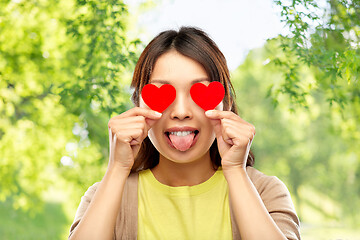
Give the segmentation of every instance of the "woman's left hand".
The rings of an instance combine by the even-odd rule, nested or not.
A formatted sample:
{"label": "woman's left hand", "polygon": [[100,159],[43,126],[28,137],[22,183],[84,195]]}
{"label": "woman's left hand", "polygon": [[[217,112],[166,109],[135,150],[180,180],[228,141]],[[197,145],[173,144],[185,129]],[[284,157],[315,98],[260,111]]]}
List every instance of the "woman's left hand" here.
{"label": "woman's left hand", "polygon": [[247,122],[234,113],[230,111],[209,110],[204,113],[210,120],[214,128],[216,136],[219,152],[222,159],[222,167],[225,172],[230,169],[239,168],[239,167],[245,169],[248,156],[253,139],[255,135],[255,127],[251,124]]}

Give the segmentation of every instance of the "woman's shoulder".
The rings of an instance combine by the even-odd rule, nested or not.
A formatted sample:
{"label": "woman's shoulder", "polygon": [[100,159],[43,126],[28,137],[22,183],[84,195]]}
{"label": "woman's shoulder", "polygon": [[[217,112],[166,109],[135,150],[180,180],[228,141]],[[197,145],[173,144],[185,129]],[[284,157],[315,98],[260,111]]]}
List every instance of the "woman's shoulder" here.
{"label": "woman's shoulder", "polygon": [[[88,188],[84,195],[84,196],[91,197],[94,195],[98,187],[101,182],[101,181],[97,182],[96,182]],[[131,184],[129,185],[137,184],[138,177],[139,173],[138,172],[134,172],[129,174],[126,184]]]}
{"label": "woman's shoulder", "polygon": [[89,203],[95,193],[100,183],[101,182],[95,182],[94,184],[90,186],[84,194],[82,198],[82,200],[89,201]]}
{"label": "woman's shoulder", "polygon": [[254,184],[254,182],[265,181],[270,181],[276,176],[269,176],[267,175],[255,168],[250,166],[247,166],[246,169],[248,175],[252,181]]}
{"label": "woman's shoulder", "polygon": [[290,194],[286,186],[280,179],[275,176],[269,176],[252,167],[247,167],[247,171],[248,175],[255,186],[266,208],[282,232],[286,235],[288,239],[300,239],[300,234],[299,229],[300,223],[298,218],[293,204],[291,198]]}
{"label": "woman's shoulder", "polygon": [[274,193],[274,191],[277,192],[281,192],[285,194],[288,194],[288,190],[286,186],[279,178],[275,176],[271,176],[267,175],[253,167],[248,166],[246,169],[248,175],[251,180],[255,186],[260,195],[264,194],[262,193],[270,192]]}

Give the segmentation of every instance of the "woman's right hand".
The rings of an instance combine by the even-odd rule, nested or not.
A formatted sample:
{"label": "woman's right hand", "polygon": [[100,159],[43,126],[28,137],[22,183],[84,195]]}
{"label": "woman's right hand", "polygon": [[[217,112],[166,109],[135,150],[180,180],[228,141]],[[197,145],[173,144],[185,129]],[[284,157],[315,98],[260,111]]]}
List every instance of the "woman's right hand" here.
{"label": "woman's right hand", "polygon": [[115,165],[126,171],[130,172],[132,167],[134,163],[134,160],[138,153],[142,142],[146,137],[148,135],[148,131],[157,120],[161,118],[161,113],[148,109],[136,107],[125,112],[110,119],[108,124],[109,132],[110,153],[109,162],[109,169]]}

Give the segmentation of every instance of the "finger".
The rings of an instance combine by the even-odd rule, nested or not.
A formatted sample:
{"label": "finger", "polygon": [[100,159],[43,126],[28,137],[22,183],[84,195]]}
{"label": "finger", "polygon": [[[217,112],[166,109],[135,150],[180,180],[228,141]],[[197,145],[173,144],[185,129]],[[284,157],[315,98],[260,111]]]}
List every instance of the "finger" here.
{"label": "finger", "polygon": [[239,116],[233,112],[229,111],[228,111],[210,110],[209,110],[205,112],[205,115],[211,119],[230,119],[240,123],[245,124],[251,127],[255,130],[255,127],[251,124],[246,121]]}
{"label": "finger", "polygon": [[221,120],[219,119],[210,119],[210,123],[212,124],[215,134],[216,138],[218,138],[222,136],[221,125]]}
{"label": "finger", "polygon": [[221,119],[211,119],[210,121],[214,128],[215,133],[217,139],[221,138],[227,143],[231,145],[235,145],[233,139],[237,137],[237,136],[241,136],[244,135],[248,137],[252,140],[254,135],[254,131],[252,125],[250,124],[245,124],[238,121],[240,120],[236,120],[225,118]]}
{"label": "finger", "polygon": [[145,123],[145,120],[146,118],[142,116],[133,116],[131,117],[123,118],[112,120],[111,127],[119,126],[121,128],[125,128],[125,124],[128,128],[128,125],[130,125],[138,123]]}
{"label": "finger", "polygon": [[112,136],[112,132],[110,127],[108,128],[109,134],[109,144],[111,144]]}
{"label": "finger", "polygon": [[147,125],[147,131],[151,129],[153,125],[157,122],[157,120],[153,120],[153,119],[146,118],[145,120]]}
{"label": "finger", "polygon": [[111,129],[117,134],[118,137],[122,137],[125,142],[129,142],[127,137],[126,135],[127,135],[132,132],[137,132],[137,131],[141,132],[141,133],[136,140],[132,139],[130,142],[132,144],[129,145],[137,144],[139,143],[147,136],[149,127],[144,120],[141,122],[136,122],[115,126]]}
{"label": "finger", "polygon": [[[147,125],[147,130],[149,130],[156,122],[162,116],[158,117],[158,116],[148,118],[149,115],[144,116],[142,115],[135,115],[133,116],[126,112],[126,115],[125,113],[114,117],[109,120],[108,127],[110,128],[114,126],[123,125],[128,123],[141,122],[145,122],[148,126]],[[152,111],[156,113],[158,112]]]}
{"label": "finger", "polygon": [[249,136],[255,136],[256,133],[255,128],[252,124],[248,123],[244,123],[240,122],[237,120],[230,119],[226,118],[222,119],[221,120],[223,125],[225,125],[233,127],[234,129],[243,131],[250,134]]}
{"label": "finger", "polygon": [[132,141],[132,145],[140,144],[141,143],[143,139],[142,138],[144,131],[145,130],[137,128],[135,129],[129,129],[125,130],[117,131],[115,135],[117,136],[117,140],[128,143],[130,144]]}
{"label": "finger", "polygon": [[231,145],[234,145],[234,142],[232,140],[233,136],[231,136],[228,132],[230,128],[227,124],[226,121],[222,121],[225,119],[222,119],[221,122],[222,129],[221,130],[221,135],[224,141],[227,143]]}
{"label": "finger", "polygon": [[109,155],[110,159],[113,159],[113,148],[114,148],[113,146],[115,145],[113,141],[113,136],[111,128],[109,128],[109,151],[110,149],[109,153],[110,151]]}
{"label": "finger", "polygon": [[157,120],[147,118],[143,116],[134,116],[130,117],[117,119],[113,119],[109,124],[113,129],[120,128],[125,129],[130,128],[134,128],[139,125],[137,124],[141,124],[144,125],[139,127],[141,127],[146,129],[146,132],[155,124]]}
{"label": "finger", "polygon": [[137,107],[135,107],[115,117],[124,117],[139,116],[143,116],[147,118],[154,119],[159,119],[162,115],[163,114],[156,111],[149,109]]}
{"label": "finger", "polygon": [[209,110],[205,112],[205,114],[206,116],[212,119],[221,119],[226,118],[236,120],[241,120],[245,122],[245,121],[241,119],[238,115],[231,111],[227,111],[213,110]]}
{"label": "finger", "polygon": [[242,147],[246,146],[250,144],[250,146],[254,137],[254,134],[245,128],[245,130],[232,126],[227,126],[225,123],[224,128],[223,139],[230,139],[234,144],[234,145]]}

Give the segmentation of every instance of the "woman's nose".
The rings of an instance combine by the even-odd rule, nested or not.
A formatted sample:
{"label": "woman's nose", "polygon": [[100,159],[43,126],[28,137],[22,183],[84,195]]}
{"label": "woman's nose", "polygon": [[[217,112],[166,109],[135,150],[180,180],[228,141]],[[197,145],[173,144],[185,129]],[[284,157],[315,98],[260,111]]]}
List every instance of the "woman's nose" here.
{"label": "woman's nose", "polygon": [[193,115],[191,107],[192,107],[190,96],[191,95],[187,94],[177,93],[177,95],[173,103],[172,105],[171,103],[170,109],[171,113],[170,114],[171,119],[179,119],[177,120],[191,119]]}

